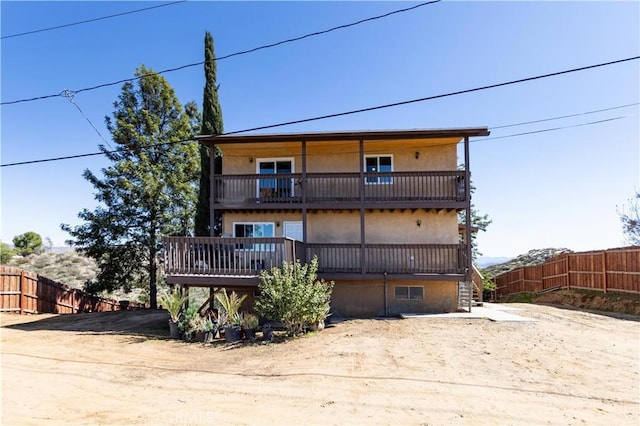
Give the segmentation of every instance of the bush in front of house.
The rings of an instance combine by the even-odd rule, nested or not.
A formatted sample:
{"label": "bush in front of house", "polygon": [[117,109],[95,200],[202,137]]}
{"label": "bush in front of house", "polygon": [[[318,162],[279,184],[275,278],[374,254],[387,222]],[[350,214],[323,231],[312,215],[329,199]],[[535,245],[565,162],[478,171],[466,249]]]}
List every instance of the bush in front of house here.
{"label": "bush in front of house", "polygon": [[298,260],[291,262],[284,261],[281,267],[275,267],[261,272],[260,295],[255,304],[255,308],[257,313],[269,320],[281,322],[286,327],[288,335],[294,336],[303,332],[308,325],[324,320],[329,314],[331,293],[335,283],[317,279],[318,260],[315,256],[309,264],[303,264]]}

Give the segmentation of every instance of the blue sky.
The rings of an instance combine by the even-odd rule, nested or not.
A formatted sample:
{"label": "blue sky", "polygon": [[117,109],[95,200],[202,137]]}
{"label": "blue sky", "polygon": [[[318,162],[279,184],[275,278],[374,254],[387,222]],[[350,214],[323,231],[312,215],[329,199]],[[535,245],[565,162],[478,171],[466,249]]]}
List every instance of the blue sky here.
{"label": "blue sky", "polygon": [[[231,131],[445,93],[640,55],[640,2],[472,2],[444,1],[377,21],[218,62],[218,75],[225,130]],[[493,130],[491,138],[562,126],[567,129],[501,139],[480,138],[471,144],[471,169],[476,190],[473,203],[494,222],[477,240],[485,256],[515,256],[533,248],[566,247],[579,251],[625,245],[617,212],[640,186],[639,107],[634,106],[543,123]],[[203,60],[203,40],[206,29],[214,35],[216,54],[220,56],[370,17],[415,4],[393,2],[219,2],[190,1],[129,15],[1,41],[1,98],[3,102],[73,90],[131,77],[141,63],[157,71]],[[635,61],[494,89],[371,112],[279,128],[283,132],[305,131],[499,126],[640,103],[640,61]],[[94,209],[93,188],[80,176],[85,168],[96,171],[108,164],[100,157],[1,168],[1,241],[10,242],[13,236],[33,229],[59,246],[69,237],[59,229],[61,223],[78,224],[77,214],[82,208]],[[102,140],[78,110],[64,97],[1,106],[2,164],[94,151]],[[160,2],[1,2],[1,36],[154,6]],[[108,141],[104,117],[111,114],[120,89],[119,85],[78,94],[73,100]],[[164,75],[183,104],[193,99],[200,105],[204,80],[202,65]],[[587,123],[619,117],[623,118],[592,125]]]}

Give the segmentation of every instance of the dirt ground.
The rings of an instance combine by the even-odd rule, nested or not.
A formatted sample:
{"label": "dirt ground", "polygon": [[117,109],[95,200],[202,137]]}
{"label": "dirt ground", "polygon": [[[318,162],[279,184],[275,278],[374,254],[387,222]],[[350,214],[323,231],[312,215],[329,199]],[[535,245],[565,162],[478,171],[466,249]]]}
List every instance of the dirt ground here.
{"label": "dirt ground", "polygon": [[487,320],[425,318],[377,320],[354,320],[335,323],[324,331],[281,343],[228,345],[222,343],[204,346],[168,340],[167,312],[139,311],[69,315],[1,316],[2,425],[86,424],[181,425],[210,424],[348,424],[439,425],[443,424],[558,425],[640,425],[640,317],[615,317],[539,305],[515,304],[517,314],[538,320],[534,322],[492,322]]}

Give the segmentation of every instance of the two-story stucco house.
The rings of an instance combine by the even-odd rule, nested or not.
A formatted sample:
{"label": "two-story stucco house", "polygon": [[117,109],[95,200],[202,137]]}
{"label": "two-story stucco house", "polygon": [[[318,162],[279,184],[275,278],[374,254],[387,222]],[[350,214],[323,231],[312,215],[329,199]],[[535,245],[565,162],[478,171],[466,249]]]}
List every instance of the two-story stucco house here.
{"label": "two-story stucco house", "polygon": [[[222,228],[220,237],[165,237],[165,266],[168,283],[186,286],[225,287],[255,298],[261,270],[280,265],[283,260],[309,261],[316,255],[319,261],[319,277],[336,282],[331,305],[335,316],[379,316],[412,313],[452,312],[458,309],[460,284],[471,281],[471,248],[460,240],[458,211],[470,212],[469,138],[489,135],[487,128],[332,132],[283,134],[204,136],[198,140],[211,148],[216,144],[222,151],[222,170],[216,171],[212,160],[210,204],[212,225],[216,212],[222,213]],[[458,170],[458,146],[462,141],[465,169]],[[464,241],[470,241],[471,227],[463,227]]]}

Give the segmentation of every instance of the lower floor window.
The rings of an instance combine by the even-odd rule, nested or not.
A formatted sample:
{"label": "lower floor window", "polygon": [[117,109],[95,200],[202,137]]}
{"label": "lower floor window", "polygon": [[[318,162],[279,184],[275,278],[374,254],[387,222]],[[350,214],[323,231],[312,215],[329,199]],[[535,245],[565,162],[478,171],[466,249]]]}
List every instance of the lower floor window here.
{"label": "lower floor window", "polygon": [[274,237],[274,228],[273,223],[234,223],[234,237]]}
{"label": "lower floor window", "polygon": [[395,286],[395,299],[406,300],[424,300],[424,286]]}
{"label": "lower floor window", "polygon": [[[274,237],[274,223],[234,223],[234,237],[241,238],[249,238]],[[262,251],[273,251],[275,246],[272,244],[255,244],[245,243],[239,245],[238,249]]]}

